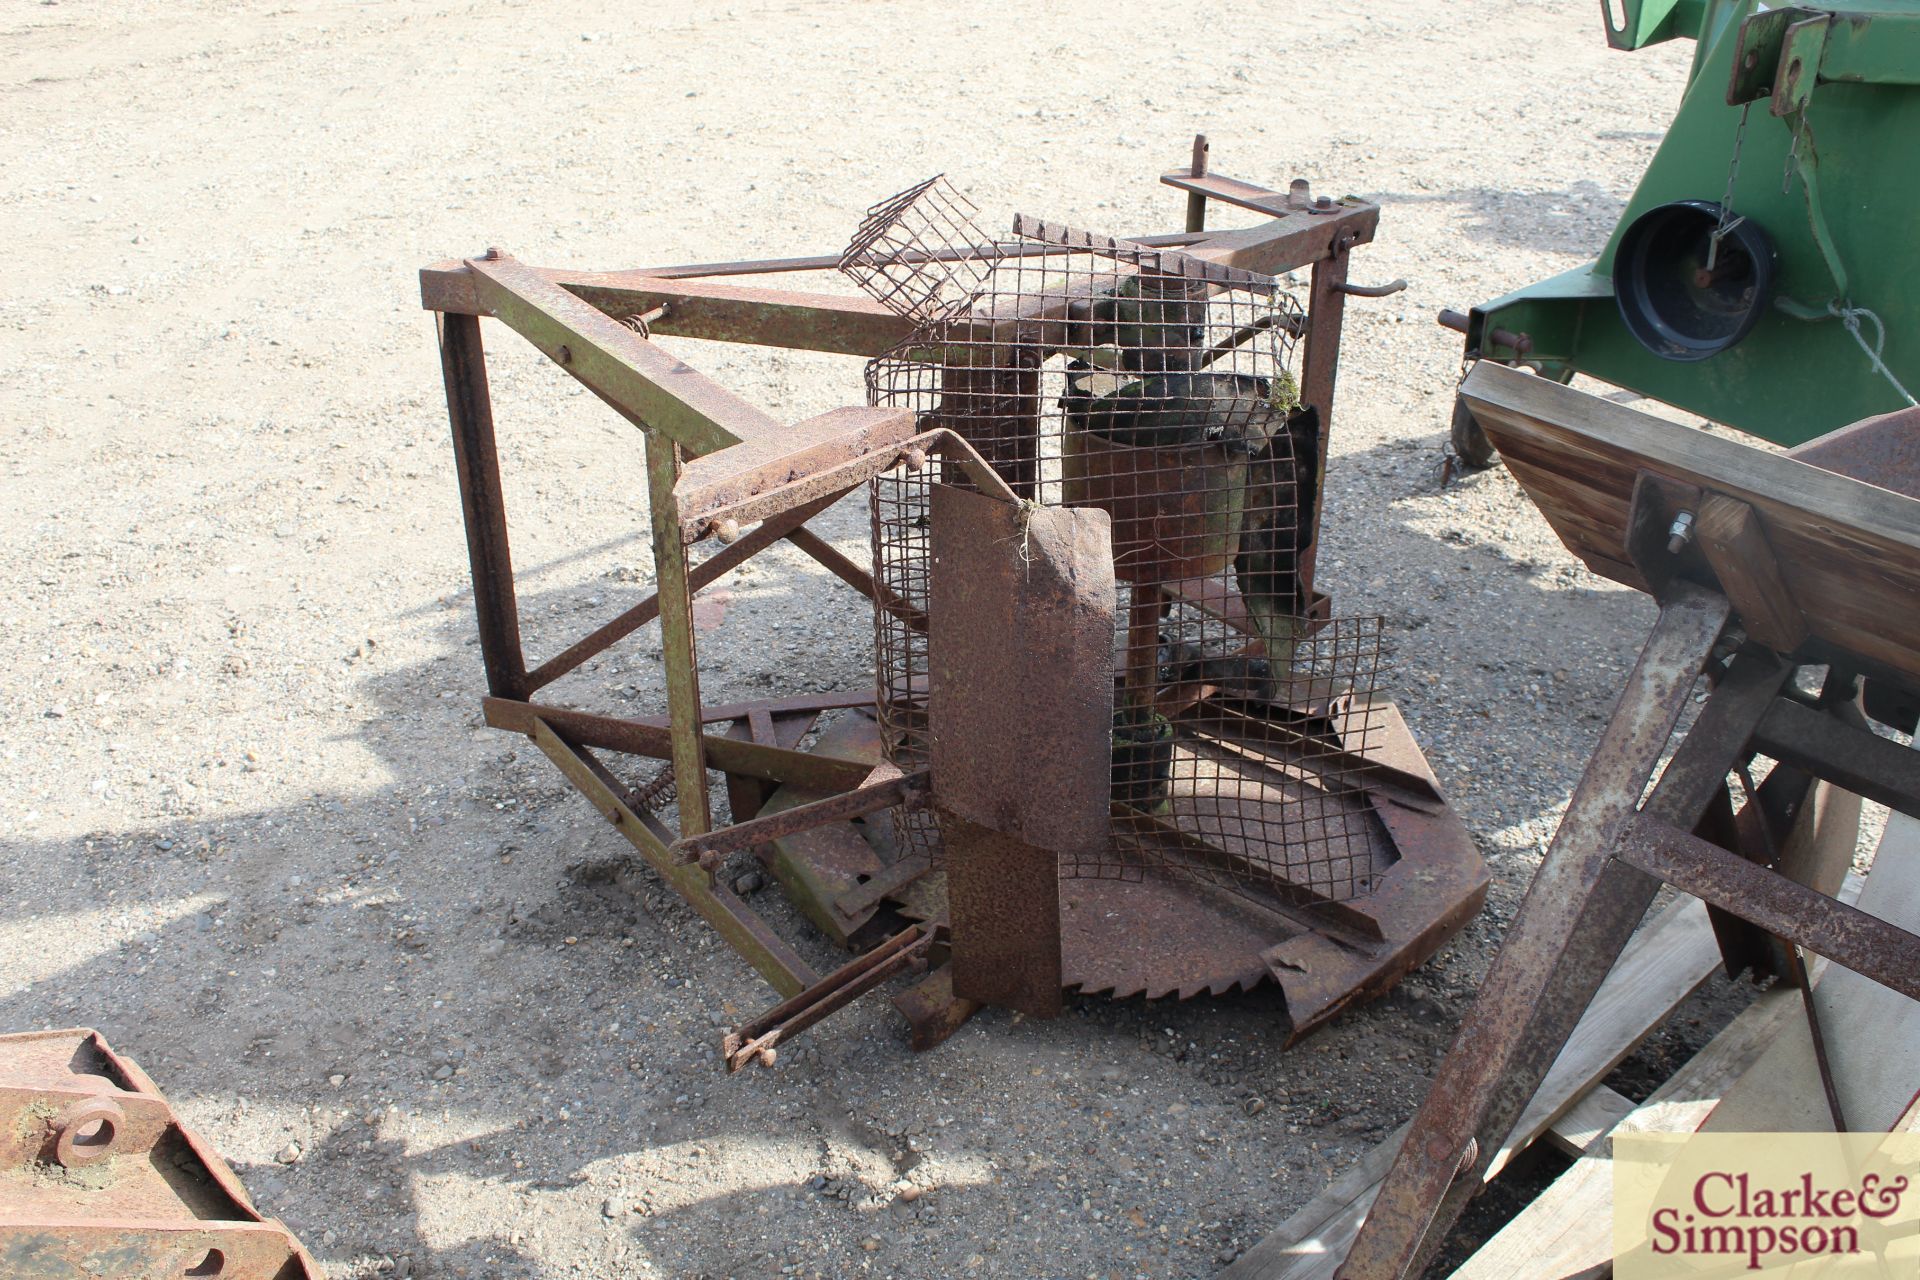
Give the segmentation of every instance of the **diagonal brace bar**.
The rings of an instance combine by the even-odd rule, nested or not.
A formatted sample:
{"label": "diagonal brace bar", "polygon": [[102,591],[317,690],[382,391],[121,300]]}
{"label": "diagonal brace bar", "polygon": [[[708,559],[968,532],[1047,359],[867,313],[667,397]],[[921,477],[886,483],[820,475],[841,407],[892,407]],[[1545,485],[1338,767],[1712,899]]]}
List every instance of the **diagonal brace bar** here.
{"label": "diagonal brace bar", "polygon": [[722,387],[578,297],[514,259],[468,259],[477,305],[516,331],[636,425],[661,432],[695,455],[710,453],[746,439],[780,434],[785,426],[749,402]]}
{"label": "diagonal brace bar", "polygon": [[1672,885],[1912,998],[1920,1001],[1920,936],[1790,879],[1678,828],[1644,815],[1635,821],[1618,846],[1616,857]]}
{"label": "diagonal brace bar", "polygon": [[927,771],[900,775],[765,816],[748,819],[702,835],[682,837],[668,850],[678,864],[714,865],[719,856],[851,818],[859,817],[904,803],[909,805],[924,797],[928,783]]}

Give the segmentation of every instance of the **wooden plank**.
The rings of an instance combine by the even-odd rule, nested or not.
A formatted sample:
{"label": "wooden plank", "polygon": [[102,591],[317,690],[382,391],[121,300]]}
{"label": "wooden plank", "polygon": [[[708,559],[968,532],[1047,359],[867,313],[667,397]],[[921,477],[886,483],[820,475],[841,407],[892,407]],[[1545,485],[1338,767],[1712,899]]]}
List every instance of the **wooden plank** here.
{"label": "wooden plank", "polygon": [[1605,1084],[1598,1084],[1574,1103],[1547,1131],[1544,1139],[1564,1153],[1576,1157],[1590,1149],[1633,1111],[1636,1105],[1628,1098]]}
{"label": "wooden plank", "polygon": [[1611,1072],[1644,1038],[1715,971],[1721,959],[1704,904],[1689,895],[1681,895],[1647,927],[1642,929],[1597,992],[1536,1094],[1486,1173],[1490,1180],[1594,1084]]}
{"label": "wooden plank", "polygon": [[[1489,1177],[1564,1116],[1563,1141],[1572,1142],[1587,1119],[1573,1114],[1576,1103],[1717,969],[1719,956],[1703,904],[1684,894],[1634,936],[1590,1005],[1489,1171]],[[1410,1126],[1404,1124],[1332,1185],[1224,1271],[1219,1280],[1328,1280],[1345,1256]]]}
{"label": "wooden plank", "polygon": [[1585,1155],[1453,1273],[1451,1280],[1534,1280],[1571,1275],[1608,1261],[1612,1255],[1611,1134],[1692,1132],[1708,1118],[1724,1091],[1757,1063],[1774,1037],[1800,1015],[1798,991],[1777,987],[1764,993],[1643,1104],[1617,1125],[1607,1139]]}
{"label": "wooden plank", "polygon": [[1641,469],[1740,500],[1752,507],[1781,568],[1786,591],[1798,605],[1813,637],[1920,679],[1920,633],[1899,623],[1920,614],[1920,501],[1856,479],[1670,422],[1501,366],[1481,361],[1462,384],[1461,395],[1565,544],[1594,570],[1643,591],[1648,586],[1631,568],[1624,542],[1634,478]]}
{"label": "wooden plank", "polygon": [[1718,493],[1705,495],[1696,522],[1697,539],[1724,592],[1743,620],[1751,637],[1780,653],[1793,653],[1806,638],[1808,624],[1782,578],[1782,573],[1751,506]]}
{"label": "wooden plank", "polygon": [[[1330,1280],[1366,1216],[1411,1125],[1409,1121],[1380,1143],[1305,1207],[1219,1275],[1217,1280]],[[1602,1084],[1551,1126],[1546,1133],[1557,1148],[1582,1153],[1607,1132],[1595,1126],[1604,1119],[1610,1129],[1616,1116],[1632,1111],[1632,1102]],[[1594,1101],[1591,1110],[1582,1107],[1589,1097]],[[1284,1249],[1269,1248],[1283,1242]]]}
{"label": "wooden plank", "polygon": [[[1716,1116],[1721,1103],[1742,1081],[1766,1074],[1756,1069],[1782,1035],[1805,1023],[1798,990],[1778,984],[1760,996],[1642,1104],[1453,1273],[1451,1280],[1530,1280],[1571,1275],[1605,1262],[1612,1257],[1612,1196],[1611,1135],[1621,1133],[1683,1133],[1698,1130]],[[1859,896],[1864,884],[1858,876],[1849,876],[1839,895],[1850,902]],[[1838,970],[1816,961],[1820,975]]]}

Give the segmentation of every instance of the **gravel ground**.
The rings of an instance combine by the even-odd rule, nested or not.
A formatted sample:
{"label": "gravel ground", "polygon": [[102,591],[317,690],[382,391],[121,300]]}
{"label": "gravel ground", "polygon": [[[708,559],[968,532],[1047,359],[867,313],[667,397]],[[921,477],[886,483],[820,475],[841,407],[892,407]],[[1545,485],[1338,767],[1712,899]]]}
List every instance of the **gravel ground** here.
{"label": "gravel ground", "polygon": [[[58,2],[0,14],[0,132],[8,157],[0,233],[13,248],[0,302],[0,540],[0,760],[0,1027],[92,1024],[139,1059],[334,1276],[1200,1276],[1236,1256],[1412,1112],[1519,898],[1652,613],[1575,565],[1503,471],[1436,486],[1459,346],[1431,317],[1578,263],[1604,238],[1676,101],[1691,45],[1609,54],[1590,2],[1438,3],[1213,4],[1193,35],[1140,3],[734,5]],[[1045,1024],[987,1012],[934,1054],[910,1055],[891,1011],[873,1001],[846,1012],[772,1070],[727,1078],[715,1066],[718,1027],[768,1002],[765,986],[643,870],[528,744],[479,727],[480,672],[431,322],[417,307],[416,267],[495,243],[533,263],[594,267],[834,250],[869,202],[944,169],[999,223],[1017,209],[1124,233],[1177,227],[1184,202],[1153,179],[1183,160],[1196,127],[1213,135],[1217,169],[1282,189],[1296,174],[1384,205],[1379,241],[1356,256],[1357,280],[1412,279],[1407,293],[1349,306],[1321,579],[1343,613],[1384,613],[1396,635],[1394,691],[1495,874],[1487,912],[1398,991],[1282,1054],[1271,995],[1182,1004],[1084,1002]],[[610,613],[649,579],[638,441],[526,346],[495,336],[491,359],[531,652]],[[868,611],[808,562],[775,550],[714,590],[702,640],[709,697],[861,686],[870,672]],[[861,398],[858,362],[673,343],[676,352],[791,421]],[[567,695],[596,705],[658,706],[657,640],[644,635],[584,672]],[[864,514],[848,501],[817,526],[863,557]]]}

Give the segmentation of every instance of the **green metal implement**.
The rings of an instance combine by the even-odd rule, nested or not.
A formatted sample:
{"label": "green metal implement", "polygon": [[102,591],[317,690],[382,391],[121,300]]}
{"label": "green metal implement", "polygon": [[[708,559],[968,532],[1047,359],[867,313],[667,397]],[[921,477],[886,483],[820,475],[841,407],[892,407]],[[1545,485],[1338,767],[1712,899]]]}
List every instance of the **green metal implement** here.
{"label": "green metal implement", "polygon": [[[1797,444],[1866,417],[1904,407],[1920,384],[1920,164],[1920,2],[1885,0],[1768,9],[1754,0],[1612,0],[1606,16],[1609,42],[1628,50],[1684,36],[1698,46],[1680,109],[1608,242],[1593,262],[1483,304],[1466,317],[1467,356],[1528,366],[1561,382],[1580,372],[1783,445]],[[1638,336],[1628,319],[1663,307],[1728,326],[1718,340],[1685,352]],[[1727,260],[1714,257],[1757,232],[1773,253],[1754,278],[1726,286]],[[1650,250],[1642,247],[1664,216],[1668,231]],[[1698,202],[1674,215],[1657,212],[1679,202]]]}

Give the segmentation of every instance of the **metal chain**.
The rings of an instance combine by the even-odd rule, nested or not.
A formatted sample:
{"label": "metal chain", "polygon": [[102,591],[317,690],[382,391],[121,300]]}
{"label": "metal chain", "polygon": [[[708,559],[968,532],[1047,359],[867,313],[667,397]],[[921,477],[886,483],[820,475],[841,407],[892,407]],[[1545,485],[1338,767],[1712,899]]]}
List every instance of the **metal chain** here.
{"label": "metal chain", "polygon": [[1718,220],[1715,230],[1711,234],[1705,269],[1710,272],[1714,269],[1721,240],[1745,220],[1744,215],[1729,221],[1732,208],[1732,197],[1740,161],[1742,147],[1752,103],[1748,102],[1742,106]]}
{"label": "metal chain", "polygon": [[1790,145],[1783,164],[1783,175],[1781,193],[1785,195],[1790,193],[1798,155],[1806,128],[1808,111],[1804,106],[1795,116]]}

